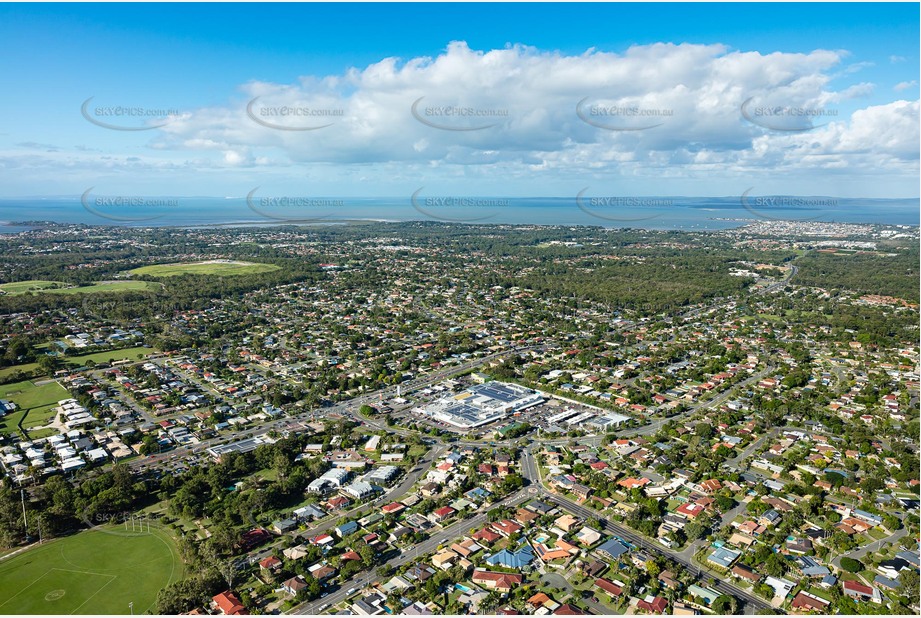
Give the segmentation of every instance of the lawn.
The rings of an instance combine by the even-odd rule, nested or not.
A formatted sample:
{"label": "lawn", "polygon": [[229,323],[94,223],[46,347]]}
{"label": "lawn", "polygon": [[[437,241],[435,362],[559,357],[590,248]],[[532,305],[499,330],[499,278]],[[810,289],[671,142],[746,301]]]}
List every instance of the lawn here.
{"label": "lawn", "polygon": [[869,536],[872,537],[872,541],[881,540],[887,538],[891,535],[884,531],[877,528],[871,528],[868,532]]}
{"label": "lawn", "polygon": [[56,382],[52,381],[46,381],[39,385],[32,381],[24,381],[0,386],[0,398],[6,399],[15,403],[23,410],[48,405],[70,397],[70,393]]}
{"label": "lawn", "polygon": [[412,457],[417,456],[422,457],[427,451],[426,447],[419,445],[413,445],[408,448],[407,457]]}
{"label": "lawn", "polygon": [[167,532],[151,527],[151,533],[125,533],[122,527],[110,527],[102,531],[92,530],[49,542],[11,558],[0,562],[0,614],[128,614],[130,602],[136,615],[153,611],[158,591],[170,583],[182,579],[184,568],[173,540]]}
{"label": "lawn", "polygon": [[58,405],[55,403],[49,405],[36,407],[29,410],[26,416],[22,422],[22,425],[27,431],[32,428],[48,425],[53,419],[56,413],[55,409]]}
{"label": "lawn", "polygon": [[133,347],[116,350],[106,351],[80,356],[67,357],[66,362],[71,365],[81,366],[91,360],[95,363],[107,363],[113,361],[123,360],[127,359],[132,360],[139,360],[151,353],[154,352],[153,348],[145,347]]}
{"label": "lawn", "polygon": [[[77,366],[83,366],[89,359],[97,363],[107,363],[111,361],[123,360],[127,359],[132,360],[139,360],[150,353],[154,352],[153,348],[145,347],[134,347],[117,350],[113,350],[78,356],[73,356],[65,357],[65,362],[70,365]],[[32,373],[38,369],[38,363],[27,363],[8,367],[0,368],[0,381],[18,371],[22,372],[27,375]]]}
{"label": "lawn", "polygon": [[279,266],[268,264],[233,261],[208,261],[206,262],[161,264],[141,267],[128,271],[130,274],[157,277],[168,277],[188,274],[203,275],[228,276],[254,274],[280,270]]}
{"label": "lawn", "polygon": [[23,415],[20,411],[16,411],[0,418],[0,436],[5,435],[11,435],[18,439],[20,438],[18,427],[18,423]]}

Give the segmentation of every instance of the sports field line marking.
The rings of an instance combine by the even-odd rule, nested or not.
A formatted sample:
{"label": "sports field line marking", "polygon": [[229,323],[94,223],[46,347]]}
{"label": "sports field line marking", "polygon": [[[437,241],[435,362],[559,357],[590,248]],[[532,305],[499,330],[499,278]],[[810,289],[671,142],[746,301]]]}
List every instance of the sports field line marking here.
{"label": "sports field line marking", "polygon": [[[171,544],[159,534],[154,533],[153,536],[163,543],[167,547],[171,561],[171,566],[170,575],[168,579],[167,586],[173,583],[173,575],[174,575],[177,562],[177,556],[178,548],[174,548]],[[146,608],[145,612],[156,606],[156,597],[153,602]],[[180,561],[182,557],[178,557]]]}
{"label": "sports field line marking", "polygon": [[102,586],[103,588],[118,576],[92,572],[53,567],[48,569],[42,574],[36,578],[29,584],[14,595],[2,603],[0,603],[0,607],[2,607],[9,603],[25,592],[39,581],[44,578],[53,571],[67,571],[81,574],[108,577],[112,578]]}
{"label": "sports field line marking", "polygon": [[48,570],[53,570],[71,572],[82,574],[90,575],[94,575],[108,577],[116,578],[119,576],[110,574],[88,571],[72,569],[67,569],[54,567]]}
{"label": "sports field line marking", "polygon": [[113,582],[118,577],[113,575],[109,581],[101,586],[91,595],[82,603],[76,608],[70,612],[71,615],[75,614],[80,608],[88,602],[94,597],[104,588]]}
{"label": "sports field line marking", "polygon": [[31,583],[24,587],[18,592],[8,599],[2,603],[0,603],[0,608],[12,601],[17,597],[26,591],[46,575],[54,569],[50,568],[41,575],[34,579]]}

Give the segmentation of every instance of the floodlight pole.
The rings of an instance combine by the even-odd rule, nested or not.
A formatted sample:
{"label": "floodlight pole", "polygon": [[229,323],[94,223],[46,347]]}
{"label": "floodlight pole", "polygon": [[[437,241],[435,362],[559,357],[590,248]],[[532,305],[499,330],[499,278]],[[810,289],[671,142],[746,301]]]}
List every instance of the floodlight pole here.
{"label": "floodlight pole", "polygon": [[28,536],[28,527],[27,516],[24,498],[24,489],[21,488],[21,498],[23,515],[24,523],[24,527],[26,536]]}

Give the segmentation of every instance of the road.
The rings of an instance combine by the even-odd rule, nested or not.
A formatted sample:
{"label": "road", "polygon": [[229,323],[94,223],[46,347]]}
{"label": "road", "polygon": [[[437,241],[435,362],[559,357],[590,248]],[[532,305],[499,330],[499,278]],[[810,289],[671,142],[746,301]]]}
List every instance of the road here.
{"label": "road", "polygon": [[[130,461],[126,464],[134,468],[153,466],[203,452],[213,446],[230,442],[245,436],[252,436],[272,430],[282,430],[304,420],[308,420],[320,410],[324,416],[347,416],[365,423],[372,428],[402,435],[410,435],[413,431],[392,427],[388,427],[384,421],[364,418],[357,411],[360,406],[396,396],[397,386],[389,386],[347,401],[338,403],[328,408],[304,412],[297,415],[269,421],[247,428],[240,436],[220,436],[191,445],[178,447],[164,453]],[[401,384],[400,387],[408,391],[428,386],[469,370],[498,357],[514,352],[525,351],[532,348],[525,347],[491,354],[431,373],[423,377],[418,377]]]}
{"label": "road", "polygon": [[[605,532],[619,536],[630,543],[651,553],[660,554],[680,564],[699,579],[705,578],[710,579],[711,575],[677,552],[670,551],[654,542],[622,525],[606,520],[602,526]],[[753,613],[758,610],[771,607],[767,602],[741,589],[727,581],[715,579],[715,583],[708,584],[720,593],[736,597],[745,605],[746,613]],[[577,504],[566,499],[543,490],[546,500],[584,519],[591,518],[599,519],[597,512]]]}
{"label": "road", "polygon": [[427,473],[431,466],[447,449],[447,445],[438,445],[434,449],[430,449],[412,470],[405,476],[400,484],[394,487],[372,502],[361,503],[347,512],[337,512],[329,519],[303,532],[299,532],[296,536],[300,538],[308,538],[321,534],[334,527],[336,521],[343,517],[350,517],[359,512],[367,510],[369,507],[374,510],[401,498],[407,493],[423,475]]}
{"label": "road", "polygon": [[[700,579],[705,572],[693,562],[692,557],[695,550],[695,543],[681,552],[672,551],[618,523],[606,521],[603,526],[605,532],[615,534],[637,546],[653,553],[663,555],[682,565]],[[566,499],[550,491],[544,486],[532,452],[525,449],[522,460],[522,475],[531,481],[531,487],[535,487],[542,498],[584,519],[593,518],[597,520],[602,519],[597,512]],[[740,599],[750,613],[770,606],[764,601],[728,582],[717,580],[713,587],[720,592]],[[740,504],[735,509],[740,509],[744,506]]]}
{"label": "road", "polygon": [[842,557],[847,557],[859,560],[863,558],[868,553],[872,551],[878,551],[884,544],[891,543],[896,543],[902,538],[908,534],[908,527],[904,526],[885,538],[875,541],[840,555],[836,556],[831,560],[830,564],[836,568],[841,569],[840,561]]}
{"label": "road", "polygon": [[765,287],[757,292],[759,294],[769,293],[779,289],[783,289],[798,272],[798,267],[790,263],[790,271],[784,279],[780,281]]}
{"label": "road", "polygon": [[699,403],[682,413],[669,418],[662,419],[655,421],[636,430],[623,432],[623,433],[638,436],[650,435],[655,433],[666,423],[670,421],[676,421],[688,416],[692,415],[700,410],[719,406],[726,402],[737,390],[765,377],[776,370],[772,365],[754,374],[753,374],[741,382],[732,386],[713,398]]}
{"label": "road", "polygon": [[[419,557],[435,551],[439,545],[463,535],[471,528],[479,527],[487,522],[487,514],[478,512],[454,523],[433,534],[423,542],[391,559],[386,563],[395,568],[412,561],[417,561]],[[332,606],[346,599],[348,589],[357,588],[360,581],[366,583],[374,579],[374,574],[370,571],[364,571],[342,582],[335,591],[331,592],[325,597],[302,604],[289,612],[295,614],[318,614],[320,606],[327,604]],[[521,503],[530,497],[528,490],[523,488],[489,508],[495,508],[501,506],[513,506]]]}

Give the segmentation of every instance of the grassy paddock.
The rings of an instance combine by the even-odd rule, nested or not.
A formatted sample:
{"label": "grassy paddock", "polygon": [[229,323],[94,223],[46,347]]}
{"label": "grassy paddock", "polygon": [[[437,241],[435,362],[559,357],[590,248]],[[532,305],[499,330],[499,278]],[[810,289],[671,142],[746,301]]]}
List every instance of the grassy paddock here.
{"label": "grassy paddock", "polygon": [[38,363],[28,363],[26,364],[17,365],[1,368],[0,369],[0,379],[3,379],[10,375],[19,371],[23,372],[24,374],[28,374],[38,369]]}
{"label": "grassy paddock", "polygon": [[95,363],[107,363],[112,361],[127,360],[139,360],[154,352],[154,348],[144,347],[134,347],[101,352],[79,356],[66,357],[66,362],[71,365],[81,366],[91,360]]}
{"label": "grassy paddock", "polygon": [[93,530],[49,542],[0,562],[0,614],[128,614],[130,602],[136,615],[154,610],[157,593],[160,589],[184,577],[184,567],[172,538],[166,531],[151,526],[151,533],[125,533],[123,525],[104,528],[108,532]]}
{"label": "grassy paddock", "polygon": [[160,285],[152,282],[136,281],[117,281],[113,282],[101,282],[94,285],[48,290],[47,293],[66,294],[100,293],[109,292],[146,291],[153,291],[161,289]]}
{"label": "grassy paddock", "polygon": [[168,277],[189,274],[199,275],[230,276],[255,274],[280,270],[279,266],[268,264],[234,261],[219,262],[210,261],[206,262],[161,264],[141,267],[128,271],[130,274],[157,277]]}
{"label": "grassy paddock", "polygon": [[74,295],[74,294],[157,290],[161,289],[161,285],[153,282],[137,281],[113,281],[101,282],[90,285],[69,287],[66,283],[53,281],[31,280],[10,283],[0,284],[0,289],[9,295],[32,294],[40,293]]}
{"label": "grassy paddock", "polygon": [[59,288],[66,286],[64,282],[45,280],[27,280],[0,284],[0,290],[10,295],[15,295],[38,291],[48,291],[52,289]]}

